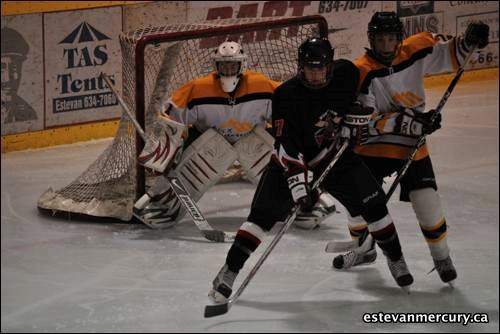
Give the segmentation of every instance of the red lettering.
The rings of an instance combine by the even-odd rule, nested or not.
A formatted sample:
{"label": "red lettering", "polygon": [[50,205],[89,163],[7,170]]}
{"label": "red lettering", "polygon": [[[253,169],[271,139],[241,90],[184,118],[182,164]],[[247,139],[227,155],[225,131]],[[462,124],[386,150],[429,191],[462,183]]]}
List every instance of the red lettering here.
{"label": "red lettering", "polygon": [[209,8],[207,13],[207,17],[206,20],[224,19],[231,18],[232,18],[233,12],[233,8],[228,6],[224,7],[221,7]]}
{"label": "red lettering", "polygon": [[[229,6],[223,7],[208,8],[207,16],[206,20],[210,20],[223,19],[232,18],[233,12],[233,8]],[[226,37],[220,36],[218,37],[214,37],[202,39],[200,42],[200,48],[212,48],[216,47],[224,41]]]}
{"label": "red lettering", "polygon": [[[288,1],[269,1],[264,3],[263,11],[262,12],[262,17],[274,17],[285,16],[288,6]],[[269,32],[268,38],[269,40],[278,39],[281,33],[281,29],[274,29]],[[256,42],[265,40],[266,38],[267,31],[257,31]]]}
{"label": "red lettering", "polygon": [[[237,18],[256,18],[257,16],[258,7],[258,3],[253,3],[255,4],[243,4],[240,6],[240,10],[238,11]],[[242,41],[242,43],[252,43],[254,38],[255,33],[253,32],[250,32],[243,34]]]}
{"label": "red lettering", "polygon": [[[289,8],[293,8],[292,15],[293,16],[303,16],[305,7],[310,6],[311,2],[309,1],[290,1],[289,4]],[[289,26],[287,33],[287,37],[293,37],[297,36],[298,32],[298,27],[296,26],[291,26],[290,28]]]}
{"label": "red lettering", "polygon": [[[256,33],[251,32],[242,34],[235,34],[227,36],[223,36],[207,38],[200,41],[200,48],[212,48],[216,47],[226,39],[237,41],[241,40],[242,43],[260,42],[266,40],[279,39],[282,29],[274,29],[272,30],[263,30]],[[292,9],[291,16],[300,16],[304,15],[305,7],[311,5],[311,1],[265,1],[263,7],[260,17],[285,17],[287,13],[288,8]],[[207,14],[207,20],[225,19],[232,18],[234,14],[238,18],[255,18],[259,16],[258,9],[260,3],[248,3],[239,5],[239,10],[233,10],[233,7],[229,6],[209,8]],[[293,26],[286,29],[287,37],[295,37],[298,33],[298,26]]]}

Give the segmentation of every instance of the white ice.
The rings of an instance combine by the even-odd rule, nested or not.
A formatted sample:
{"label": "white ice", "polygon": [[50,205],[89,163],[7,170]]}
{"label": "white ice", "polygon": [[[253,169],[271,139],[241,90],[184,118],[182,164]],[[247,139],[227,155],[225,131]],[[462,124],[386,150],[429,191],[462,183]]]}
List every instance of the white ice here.
{"label": "white ice", "polygon": [[[80,174],[111,141],[104,140],[52,148],[1,154],[1,332],[431,332],[499,332],[499,175],[498,80],[458,84],[443,111],[443,128],[428,139],[449,229],[448,240],[459,277],[454,290],[442,283],[435,272],[427,274],[434,266],[410,205],[397,201],[398,190],[388,205],[400,235],[404,253],[415,281],[409,296],[395,285],[381,252],[375,264],[341,273],[331,269],[333,254],[324,253],[325,244],[332,239],[348,239],[344,210],[328,219],[319,230],[307,231],[292,228],[282,239],[233,307],[225,315],[207,319],[203,317],[204,306],[210,304],[207,295],[212,280],[225,260],[230,244],[209,243],[188,218],[171,230],[155,231],[139,224],[74,222],[39,215],[36,206],[37,199],[49,186],[57,189],[66,185]],[[216,186],[203,197],[199,204],[211,224],[218,229],[236,231],[248,213],[254,189],[250,183],[232,183]],[[462,313],[485,313],[490,323],[475,324],[423,323],[363,323],[363,314],[377,312]],[[248,261],[235,283],[236,289],[270,242],[270,234]],[[446,87],[428,89],[428,107],[436,106]]]}

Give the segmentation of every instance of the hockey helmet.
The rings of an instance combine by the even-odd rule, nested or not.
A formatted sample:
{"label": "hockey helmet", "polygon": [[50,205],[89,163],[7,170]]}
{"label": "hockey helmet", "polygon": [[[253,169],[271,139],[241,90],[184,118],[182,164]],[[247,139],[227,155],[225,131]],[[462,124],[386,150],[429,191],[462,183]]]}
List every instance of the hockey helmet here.
{"label": "hockey helmet", "polygon": [[[368,25],[368,37],[371,49],[376,58],[384,63],[390,63],[397,55],[399,48],[404,37],[404,29],[401,20],[395,12],[376,12],[372,17]],[[375,38],[377,34],[396,34],[396,37],[399,42],[394,51],[389,52],[385,51],[377,50],[374,44]]]}
{"label": "hockey helmet", "polygon": [[[327,38],[318,38],[314,37],[306,40],[300,46],[298,50],[298,74],[303,84],[308,88],[317,89],[324,87],[331,81],[333,68],[334,49]],[[317,80],[311,81],[308,73],[311,71],[321,71],[321,77]]]}
{"label": "hockey helmet", "polygon": [[232,92],[236,87],[242,74],[245,70],[247,57],[239,43],[231,41],[225,41],[216,49],[213,55],[213,62],[215,70],[220,80],[222,88],[225,92]]}

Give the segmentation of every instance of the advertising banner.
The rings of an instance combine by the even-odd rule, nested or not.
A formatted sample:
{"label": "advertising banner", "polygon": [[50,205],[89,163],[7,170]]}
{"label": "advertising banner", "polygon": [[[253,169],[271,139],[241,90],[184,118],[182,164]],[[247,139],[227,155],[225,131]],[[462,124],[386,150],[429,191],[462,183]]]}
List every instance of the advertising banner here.
{"label": "advertising banner", "polygon": [[117,100],[100,76],[102,72],[106,73],[117,87],[121,88],[121,55],[118,38],[122,28],[122,9],[119,7],[63,12],[45,14],[44,28],[45,32],[46,111],[46,127],[83,123],[91,121],[111,119],[120,117],[122,112]]}

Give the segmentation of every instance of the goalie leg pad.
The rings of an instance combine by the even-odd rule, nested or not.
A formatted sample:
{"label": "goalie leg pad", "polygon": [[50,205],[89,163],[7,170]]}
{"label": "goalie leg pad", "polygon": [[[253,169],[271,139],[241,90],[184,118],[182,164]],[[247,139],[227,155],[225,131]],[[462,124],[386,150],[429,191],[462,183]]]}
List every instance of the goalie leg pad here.
{"label": "goalie leg pad", "polygon": [[208,129],[190,145],[185,150],[178,165],[174,170],[185,186],[194,201],[198,201],[207,190],[217,183],[229,166],[231,166],[238,156],[236,151],[230,143],[226,139],[213,129]]}
{"label": "goalie leg pad", "polygon": [[[179,163],[173,171],[185,186],[193,201],[197,202],[207,190],[211,188],[224,174],[225,170],[236,160],[237,154],[233,147],[219,134],[214,129],[209,129],[199,137],[184,150]],[[146,194],[150,198],[142,198],[137,201],[134,207],[134,215],[147,225],[154,228],[165,228],[170,227],[181,220],[185,215],[186,211],[173,191],[168,181],[164,176],[160,176]]]}
{"label": "goalie leg pad", "polygon": [[256,126],[251,132],[250,134],[239,140],[233,145],[238,154],[237,158],[248,177],[255,185],[257,185],[263,170],[268,163],[273,150],[274,138],[261,126]]}

